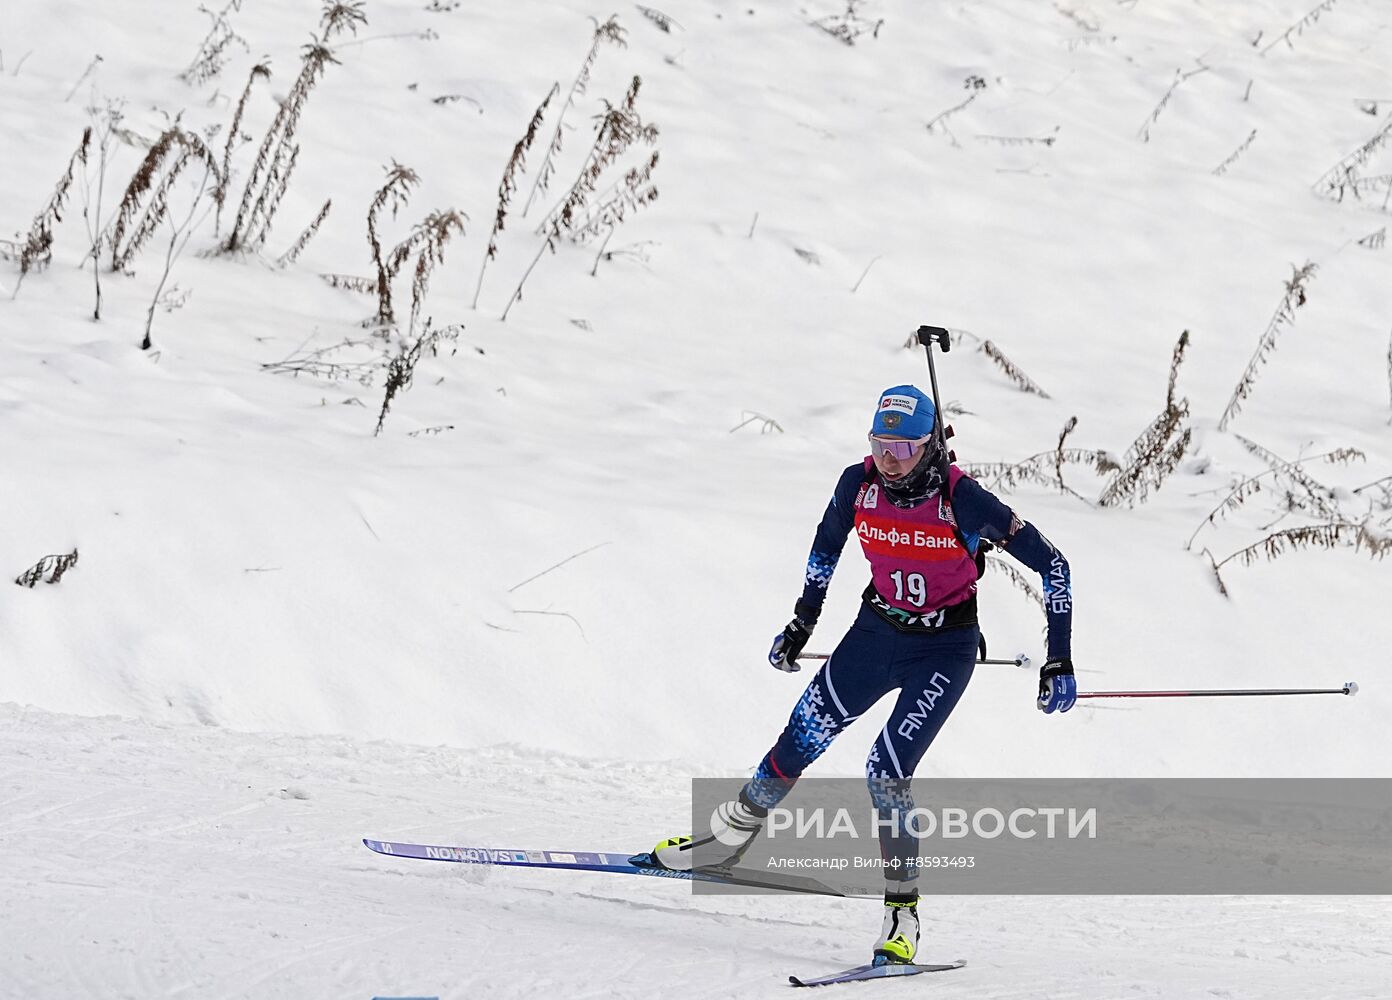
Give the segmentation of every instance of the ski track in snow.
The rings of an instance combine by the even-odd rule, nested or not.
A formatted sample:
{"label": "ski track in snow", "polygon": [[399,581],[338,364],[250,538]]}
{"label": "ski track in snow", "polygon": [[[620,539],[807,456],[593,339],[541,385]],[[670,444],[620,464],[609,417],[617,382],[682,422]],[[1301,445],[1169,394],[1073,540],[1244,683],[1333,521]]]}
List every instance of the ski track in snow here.
{"label": "ski track in snow", "polygon": [[[770,897],[692,897],[686,885],[577,873],[521,872],[377,857],[360,845],[357,836],[419,836],[435,842],[524,847],[639,849],[647,832],[611,808],[616,784],[602,761],[575,761],[503,747],[469,751],[324,737],[254,734],[117,719],[64,716],[0,705],[0,791],[7,805],[0,831],[0,938],[0,995],[20,997],[275,997],[396,995],[518,997],[717,997],[784,996],[786,975],[830,971],[862,960],[877,909],[874,901]],[[970,960],[966,970],[895,988],[903,995],[996,1000],[1121,998],[1378,998],[1392,973],[1383,900],[1358,898],[1160,897],[964,897],[924,902],[926,955]],[[687,795],[678,767],[614,763],[639,801],[679,814]],[[544,783],[558,809],[528,810],[530,787]]]}

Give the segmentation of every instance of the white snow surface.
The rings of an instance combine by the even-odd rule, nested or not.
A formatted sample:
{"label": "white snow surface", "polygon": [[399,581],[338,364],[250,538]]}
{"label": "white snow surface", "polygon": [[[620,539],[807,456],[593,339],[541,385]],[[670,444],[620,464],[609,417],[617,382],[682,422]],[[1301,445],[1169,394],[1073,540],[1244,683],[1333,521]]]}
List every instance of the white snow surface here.
{"label": "white snow surface", "polygon": [[[680,884],[397,861],[367,853],[360,836],[526,848],[637,850],[685,826],[689,777],[747,773],[777,734],[806,677],[770,671],[763,654],[800,592],[806,549],[839,471],[860,458],[875,396],[889,384],[927,381],[922,351],[904,344],[921,322],[960,331],[938,374],[963,463],[1015,461],[1054,448],[1069,417],[1079,418],[1068,445],[1121,454],[1164,406],[1171,351],[1183,329],[1193,338],[1177,378],[1194,438],[1176,473],[1141,506],[1097,507],[1104,477],[1067,465],[1072,495],[1038,483],[998,492],[1069,556],[1076,602],[1073,653],[1083,689],[1361,685],[1359,697],[1109,702],[1049,718],[1035,711],[1033,672],[985,666],[918,773],[945,776],[1388,776],[1388,565],[1346,548],[1223,567],[1224,597],[1209,564],[1303,519],[1268,488],[1211,526],[1204,521],[1238,480],[1266,468],[1238,435],[1290,460],[1355,447],[1360,461],[1306,466],[1358,521],[1378,494],[1356,488],[1391,474],[1392,285],[1385,183],[1338,202],[1315,182],[1392,121],[1392,8],[1380,0],[1302,2],[860,3],[876,31],[847,46],[809,24],[845,7],[698,0],[665,6],[672,30],[622,6],[627,46],[604,45],[567,121],[552,188],[525,220],[520,212],[601,10],[577,2],[372,0],[304,106],[296,168],[262,253],[220,256],[209,215],[170,270],[185,304],[155,313],[152,351],[138,349],[170,236],[162,227],[127,276],[103,271],[103,318],[95,323],[83,206],[95,209],[96,159],[78,169],[47,267],[27,276],[0,260],[0,571],[12,578],[49,553],[81,552],[58,585],[0,590],[0,996],[742,996],[780,993],[785,977],[862,961],[879,917],[867,901],[694,898]],[[1373,997],[1392,979],[1384,898],[942,898],[925,907],[927,953],[971,961],[966,970],[884,987],[948,997]],[[211,23],[195,2],[5,0],[0,9],[0,234],[22,241],[99,107],[121,100],[130,141],[113,144],[100,215],[106,221],[152,140],[177,117],[220,151],[250,66],[268,57],[274,76],[253,89],[233,163],[233,204],[320,12],[310,0],[227,4],[235,41],[221,73],[196,87],[179,80]],[[326,285],[322,273],[372,275],[366,209],[393,161],[422,179],[382,236],[392,246],[434,208],[469,215],[433,277],[424,313],[463,328],[454,351],[426,358],[374,437],[383,384],[272,374],[261,366],[353,339],[336,361],[375,361],[391,346],[366,326],[374,298]],[[541,244],[535,225],[580,169],[596,116],[637,76],[642,117],[659,127],[658,199],[616,228],[605,259],[565,241],[541,259],[505,322],[506,301]],[[1000,574],[987,575],[981,605],[992,654],[1042,657],[1041,613]],[[481,291],[471,307],[504,164],[552,82],[559,82]],[[1300,264],[1319,265],[1235,419],[1218,420]],[[866,569],[850,542],[812,646],[828,651],[855,612]],[[873,712],[832,747],[814,774],[855,774],[878,726]],[[976,347],[985,338],[1049,393],[1025,394]],[[333,212],[294,265],[275,262],[329,197]],[[1392,143],[1371,150],[1360,177],[1392,173]],[[171,199],[186,212],[198,174],[191,168]]]}

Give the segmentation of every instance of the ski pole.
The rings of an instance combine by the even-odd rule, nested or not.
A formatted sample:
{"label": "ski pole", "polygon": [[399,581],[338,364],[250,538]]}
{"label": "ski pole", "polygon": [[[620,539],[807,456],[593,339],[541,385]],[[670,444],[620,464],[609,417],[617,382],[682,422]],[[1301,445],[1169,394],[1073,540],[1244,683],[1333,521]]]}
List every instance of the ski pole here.
{"label": "ski pole", "polygon": [[1228,697],[1245,696],[1315,695],[1322,694],[1355,695],[1359,689],[1356,682],[1350,681],[1340,688],[1306,689],[1281,689],[1269,688],[1145,691],[1118,691],[1080,692],[1075,696],[1079,699],[1112,698]]}
{"label": "ski pole", "polygon": [[[1029,668],[1032,664],[1030,658],[1027,654],[1022,653],[1013,659],[978,659],[974,662],[979,664],[998,665],[1008,665]],[[830,660],[831,654],[808,653],[801,653],[797,659],[818,660]]]}
{"label": "ski pole", "polygon": [[934,433],[938,439],[938,443],[942,455],[947,455],[946,435],[942,418],[942,402],[937,382],[932,350],[932,344],[936,341],[940,343],[943,353],[949,353],[951,338],[948,330],[941,327],[921,325],[916,332],[917,341],[925,348],[930,377],[935,414]]}

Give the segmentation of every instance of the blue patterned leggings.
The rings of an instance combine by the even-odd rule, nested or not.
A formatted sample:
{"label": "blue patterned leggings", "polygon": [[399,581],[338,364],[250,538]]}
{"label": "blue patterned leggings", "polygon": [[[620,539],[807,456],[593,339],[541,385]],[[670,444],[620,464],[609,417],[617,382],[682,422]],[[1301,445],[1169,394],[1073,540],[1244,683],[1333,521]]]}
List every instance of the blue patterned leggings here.
{"label": "blue patterned leggings", "polygon": [[[906,813],[913,805],[908,784],[914,770],[964,693],[975,666],[979,629],[973,625],[936,633],[903,633],[884,621],[870,608],[863,605],[856,621],[805,690],[781,735],[762,761],[744,792],[750,801],[764,808],[772,808],[786,796],[806,768],[818,758],[841,732],[889,692],[898,688],[899,695],[888,721],[877,736],[866,761],[866,777],[874,807],[883,814],[896,808]],[[916,852],[903,836],[886,831],[880,838],[885,858],[909,856]]]}

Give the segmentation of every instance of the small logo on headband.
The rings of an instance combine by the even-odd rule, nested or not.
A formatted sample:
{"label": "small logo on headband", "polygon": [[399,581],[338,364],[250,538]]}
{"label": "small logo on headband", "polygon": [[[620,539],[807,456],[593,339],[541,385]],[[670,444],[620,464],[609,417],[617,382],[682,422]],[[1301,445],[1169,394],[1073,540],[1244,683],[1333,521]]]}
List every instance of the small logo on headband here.
{"label": "small logo on headband", "polygon": [[917,401],[914,397],[893,395],[885,395],[881,400],[879,407],[880,411],[889,410],[896,410],[912,416],[916,411]]}

